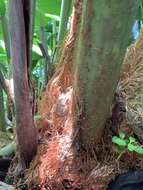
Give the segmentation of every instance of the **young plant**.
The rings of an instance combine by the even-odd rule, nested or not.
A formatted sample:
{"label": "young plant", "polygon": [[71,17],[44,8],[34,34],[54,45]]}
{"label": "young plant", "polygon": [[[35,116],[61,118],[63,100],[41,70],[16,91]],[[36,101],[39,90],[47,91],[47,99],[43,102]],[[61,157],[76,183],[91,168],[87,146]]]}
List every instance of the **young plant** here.
{"label": "young plant", "polygon": [[120,134],[119,132],[119,136],[113,136],[112,138],[112,142],[118,146],[118,150],[120,150],[122,152],[126,151],[126,150],[130,152],[135,152],[141,155],[143,155],[143,146],[139,145],[139,144],[136,138],[135,138],[131,136],[130,135],[127,139],[125,133],[121,132]]}

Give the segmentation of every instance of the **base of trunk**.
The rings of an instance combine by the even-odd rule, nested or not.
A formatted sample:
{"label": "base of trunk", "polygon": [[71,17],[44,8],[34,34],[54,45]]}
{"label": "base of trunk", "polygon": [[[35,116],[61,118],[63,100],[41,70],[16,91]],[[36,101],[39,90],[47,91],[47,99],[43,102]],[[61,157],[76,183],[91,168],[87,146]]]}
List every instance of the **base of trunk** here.
{"label": "base of trunk", "polygon": [[[39,111],[41,118],[37,123],[39,130],[39,141],[38,152],[31,164],[29,169],[25,171],[25,176],[21,184],[20,189],[26,189],[30,190],[37,189],[43,190],[47,189],[52,190],[60,190],[64,189],[75,190],[106,190],[110,182],[118,175],[126,172],[130,169],[139,169],[143,168],[143,158],[138,154],[126,151],[120,156],[112,142],[112,135],[118,133],[118,126],[122,130],[126,131],[130,130],[129,135],[133,134],[132,130],[128,122],[122,117],[123,121],[121,126],[119,126],[120,122],[121,111],[116,101],[114,104],[112,119],[108,121],[101,138],[98,139],[94,142],[89,143],[88,147],[82,147],[77,141],[80,131],[74,126],[75,118],[72,109],[73,90],[72,85],[73,81],[72,68],[74,62],[73,53],[75,38],[75,33],[73,33],[71,28],[70,36],[67,39],[64,49],[63,55],[56,73],[50,81],[46,90],[43,94],[39,109]],[[122,80],[119,85],[123,88],[122,93],[122,101],[129,104],[130,96],[134,92],[134,88],[129,95],[129,91],[123,91],[130,89],[132,81],[132,72],[128,81],[128,77],[122,76]],[[142,62],[142,57],[137,58],[138,53],[132,60],[137,60],[137,63],[131,69],[126,72],[126,68],[123,68],[127,75],[131,71],[136,71],[134,77],[138,78],[137,72],[141,72],[142,68],[138,70],[139,63]],[[80,11],[73,19],[75,23],[74,28],[78,21]],[[139,82],[136,79],[135,89],[138,89]],[[136,52],[139,49],[135,44]],[[128,102],[125,102],[127,96],[128,94]],[[122,110],[123,116],[125,116],[124,110]],[[140,73],[140,77],[143,77],[142,73]],[[132,57],[129,52],[129,57],[132,58]],[[142,47],[139,48],[142,52]],[[140,44],[142,46],[142,39]],[[127,69],[130,69],[128,66]]]}

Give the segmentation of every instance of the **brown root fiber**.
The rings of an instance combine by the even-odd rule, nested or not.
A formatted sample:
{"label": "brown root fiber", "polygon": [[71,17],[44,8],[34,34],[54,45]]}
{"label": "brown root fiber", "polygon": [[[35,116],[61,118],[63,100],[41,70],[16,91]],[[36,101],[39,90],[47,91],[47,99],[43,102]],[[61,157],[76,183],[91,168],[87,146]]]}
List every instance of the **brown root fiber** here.
{"label": "brown root fiber", "polygon": [[[49,83],[45,92],[42,97],[39,108],[39,112],[42,117],[38,124],[40,128],[40,133],[42,136],[44,142],[39,148],[40,150],[32,164],[38,161],[38,165],[36,167],[36,174],[35,178],[38,183],[39,189],[45,189],[43,188],[52,189],[63,189],[67,186],[75,188],[78,188],[80,179],[77,164],[76,166],[74,160],[75,158],[76,150],[73,145],[74,134],[73,128],[72,105],[72,94],[73,90],[72,87],[73,75],[72,75],[74,60],[74,55],[75,43],[77,35],[77,28],[80,23],[81,9],[82,1],[75,1],[74,4],[73,14],[71,22],[71,27],[64,47],[62,56],[59,65],[55,74]],[[32,189],[34,178],[30,183],[28,189]],[[32,175],[33,168],[31,165],[30,173],[28,176]],[[50,138],[47,139],[47,134],[50,134]]]}
{"label": "brown root fiber", "polygon": [[[73,128],[74,119],[72,111],[72,102],[73,90],[72,86],[73,80],[74,52],[77,35],[77,29],[80,23],[82,1],[74,1],[74,9],[72,18],[70,31],[65,44],[59,65],[55,74],[49,83],[46,90],[42,96],[39,108],[39,113],[43,118],[38,122],[39,128],[39,136],[41,136],[41,143],[38,148],[38,152],[31,164],[31,167],[25,172],[25,180],[27,185],[27,189],[52,190],[60,190],[64,189],[77,190],[105,190],[111,180],[112,180],[118,175],[125,172],[130,168],[140,168],[143,163],[143,159],[139,156],[133,153],[127,151],[120,155],[120,159],[115,147],[112,145],[112,135],[109,128],[113,123],[106,125],[102,138],[88,149],[80,149],[79,145],[74,141],[79,132]],[[142,44],[143,33],[137,42],[128,50],[124,63],[123,73],[120,80],[118,94],[122,96],[118,97],[127,105],[130,105],[129,91],[127,90],[133,88],[130,92],[130,97],[135,87],[136,91],[141,84],[136,76],[140,76],[143,81],[143,76],[138,68],[140,68],[143,61],[143,57],[140,54],[142,50]],[[124,122],[125,129],[129,124],[127,118],[125,117],[122,122],[121,127]],[[136,83],[134,81],[131,71],[135,71]],[[129,64],[131,56],[135,57],[131,60],[133,61],[132,66]],[[114,121],[113,116],[111,121]],[[131,85],[132,82],[135,85]]]}
{"label": "brown root fiber", "polygon": [[131,127],[133,131],[139,138],[143,143],[142,129],[143,117],[143,104],[142,106],[143,98],[143,30],[142,30],[139,37],[136,42],[129,47],[126,54],[123,65],[123,69],[118,87],[121,97],[124,101],[126,108],[126,123],[128,123]]}

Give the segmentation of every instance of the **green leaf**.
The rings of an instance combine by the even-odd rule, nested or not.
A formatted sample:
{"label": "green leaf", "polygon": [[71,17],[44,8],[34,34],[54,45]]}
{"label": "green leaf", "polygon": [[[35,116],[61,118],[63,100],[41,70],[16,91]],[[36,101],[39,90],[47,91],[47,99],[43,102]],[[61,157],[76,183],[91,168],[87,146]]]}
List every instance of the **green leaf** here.
{"label": "green leaf", "polygon": [[136,139],[134,137],[130,136],[129,139],[130,144],[131,143],[135,143],[136,141]]}
{"label": "green leaf", "polygon": [[60,16],[50,14],[46,13],[45,12],[45,16],[53,20],[54,19],[56,21],[60,21]]}
{"label": "green leaf", "polygon": [[4,16],[5,14],[6,9],[5,4],[5,0],[0,0],[0,16]]}
{"label": "green leaf", "polygon": [[134,145],[130,143],[129,143],[127,147],[130,152],[133,152],[135,149],[135,145]]}
{"label": "green leaf", "polygon": [[123,139],[125,138],[125,133],[121,132],[120,131],[119,136],[122,140]]}
{"label": "green leaf", "polygon": [[139,154],[143,154],[143,147],[137,146],[136,146],[134,150],[136,152]]}
{"label": "green leaf", "polygon": [[115,136],[112,138],[112,142],[120,146],[124,146],[123,147],[127,146],[127,144],[126,140],[124,140],[116,136]]}
{"label": "green leaf", "polygon": [[139,154],[143,154],[143,147],[136,145],[134,145],[130,143],[128,145],[128,150],[131,152],[135,151],[135,152]]}
{"label": "green leaf", "polygon": [[33,52],[33,57],[40,58],[38,57],[42,57],[42,53],[38,45],[37,44],[33,44],[32,50]]}
{"label": "green leaf", "polygon": [[2,40],[0,40],[0,62],[5,63],[7,63],[7,57],[5,48],[4,41]]}
{"label": "green leaf", "polygon": [[49,18],[49,16],[47,17],[46,15],[53,15],[55,19],[56,18],[58,18],[55,16],[60,16],[61,2],[61,0],[53,0],[53,1],[51,0],[47,1],[49,0],[37,0],[36,17],[36,27],[45,26],[51,18]]}

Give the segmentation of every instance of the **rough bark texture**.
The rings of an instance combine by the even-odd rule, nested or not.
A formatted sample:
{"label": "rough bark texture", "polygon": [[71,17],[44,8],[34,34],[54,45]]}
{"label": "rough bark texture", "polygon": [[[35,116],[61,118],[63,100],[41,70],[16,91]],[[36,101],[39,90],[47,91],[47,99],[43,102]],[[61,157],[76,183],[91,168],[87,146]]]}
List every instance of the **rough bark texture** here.
{"label": "rough bark texture", "polygon": [[75,94],[75,100],[74,111],[77,107],[77,103],[79,106],[76,115],[80,112],[79,120],[78,120],[77,124],[80,129],[80,135],[82,140],[82,144],[87,145],[101,137],[98,135],[100,135],[105,124],[105,122],[110,113],[110,107],[116,88],[119,76],[122,63],[124,57],[130,34],[133,19],[135,15],[136,10],[138,1],[130,0],[125,1],[123,0],[119,1],[115,0],[89,0],[84,0],[83,5],[83,10],[81,28],[79,36],[78,50],[76,61],[75,82],[74,86]]}
{"label": "rough bark texture", "polygon": [[9,16],[10,24],[10,31],[11,47],[12,65],[13,69],[14,87],[15,100],[16,114],[16,124],[17,136],[19,147],[21,158],[24,158],[25,163],[30,162],[36,151],[37,142],[36,139],[36,130],[34,124],[34,122],[32,116],[32,107],[30,102],[29,89],[28,82],[27,61],[26,41],[25,32],[24,16],[23,13],[22,0],[15,0],[11,1],[12,0],[9,1],[10,17]]}

